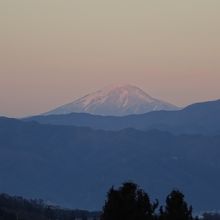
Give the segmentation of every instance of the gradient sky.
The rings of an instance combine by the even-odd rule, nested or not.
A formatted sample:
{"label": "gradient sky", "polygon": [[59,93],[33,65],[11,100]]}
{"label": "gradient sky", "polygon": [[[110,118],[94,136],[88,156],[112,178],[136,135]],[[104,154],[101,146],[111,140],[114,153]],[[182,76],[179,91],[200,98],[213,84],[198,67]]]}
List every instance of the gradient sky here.
{"label": "gradient sky", "polygon": [[220,0],[101,0],[0,0],[0,115],[11,116],[24,116],[44,112],[57,106],[71,101],[78,97],[103,87],[109,84],[126,83],[137,85],[153,96],[173,103],[181,107],[194,102],[220,98]]}

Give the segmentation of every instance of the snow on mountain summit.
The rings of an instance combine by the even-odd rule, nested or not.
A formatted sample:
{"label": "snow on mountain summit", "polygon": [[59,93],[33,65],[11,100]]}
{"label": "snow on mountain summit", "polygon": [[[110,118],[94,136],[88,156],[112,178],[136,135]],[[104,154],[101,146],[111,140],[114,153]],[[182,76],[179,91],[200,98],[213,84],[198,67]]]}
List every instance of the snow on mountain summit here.
{"label": "snow on mountain summit", "polygon": [[166,110],[177,110],[178,107],[166,102],[153,98],[139,88],[135,86],[131,85],[113,85],[104,88],[93,93],[89,94],[70,103],[57,108],[51,111],[46,113],[45,115],[58,114],[67,114],[75,112],[95,114],[96,115],[105,115],[120,116],[134,114],[139,114],[146,113],[151,111]]}

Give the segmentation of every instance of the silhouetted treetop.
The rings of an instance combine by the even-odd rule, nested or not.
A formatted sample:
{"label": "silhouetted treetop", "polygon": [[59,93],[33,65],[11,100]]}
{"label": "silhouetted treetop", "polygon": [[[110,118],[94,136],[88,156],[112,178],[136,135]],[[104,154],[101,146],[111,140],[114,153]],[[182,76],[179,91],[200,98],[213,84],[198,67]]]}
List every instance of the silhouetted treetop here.
{"label": "silhouetted treetop", "polygon": [[108,193],[107,198],[107,199],[103,208],[103,212],[101,218],[101,220],[136,220],[148,220],[154,219],[154,212],[158,205],[158,202],[152,203],[151,203],[148,195],[141,189],[135,184],[131,182],[126,182],[118,189],[114,189],[114,187],[111,188]]}
{"label": "silhouetted treetop", "polygon": [[179,191],[178,190],[174,190],[167,196],[166,201],[165,209],[164,211],[162,207],[160,210],[160,219],[163,220],[191,220],[193,219],[192,214],[192,207],[187,205],[187,204],[184,199],[184,195]]}

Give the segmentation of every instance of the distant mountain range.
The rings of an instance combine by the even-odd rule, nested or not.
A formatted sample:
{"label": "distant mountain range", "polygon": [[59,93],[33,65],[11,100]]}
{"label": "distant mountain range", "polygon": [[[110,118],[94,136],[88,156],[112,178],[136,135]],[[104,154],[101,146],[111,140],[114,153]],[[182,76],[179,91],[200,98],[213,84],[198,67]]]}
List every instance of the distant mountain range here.
{"label": "distant mountain range", "polygon": [[[115,111],[114,105],[114,116],[94,115],[86,113],[59,114],[62,108],[50,113],[20,120],[0,117],[0,192],[21,195],[27,197],[42,198],[47,201],[51,201],[66,207],[94,210],[100,210],[103,204],[107,190],[113,185],[117,185],[129,180],[136,182],[148,192],[152,198],[157,198],[161,201],[174,187],[182,190],[197,212],[209,210],[220,210],[219,200],[220,170],[220,100],[193,104],[183,109],[170,111],[158,109],[144,114],[137,114],[120,116],[134,111],[130,101],[125,101],[127,96],[129,100],[136,100],[124,87],[106,91],[115,91],[120,90],[119,94],[123,94],[117,103],[122,103],[131,110],[127,111],[123,106]],[[106,101],[102,92],[82,99],[78,103],[87,103],[89,108],[91,103],[95,103],[99,106]],[[137,96],[147,102],[146,93],[142,94],[138,88],[132,88],[132,95],[137,90]],[[111,92],[105,97],[118,97]],[[91,97],[101,97],[95,100]],[[120,109],[124,111],[119,114]],[[111,103],[107,98],[107,103]]]}
{"label": "distant mountain range", "polygon": [[220,134],[220,100],[207,102],[194,104],[187,107],[181,110],[175,111],[160,111],[150,112],[145,114],[125,116],[124,117],[102,116],[78,113],[75,113],[63,115],[59,115],[37,116],[24,119],[27,121],[36,121],[40,123],[47,124],[65,125],[69,125],[89,127],[97,129],[112,130],[118,130],[126,128],[133,128],[143,130],[145,131],[155,129],[166,131],[176,134],[202,134],[206,135],[215,134]]}
{"label": "distant mountain range", "polygon": [[152,111],[165,110],[175,110],[179,109],[179,108],[169,103],[153,98],[139,88],[135,86],[129,85],[113,85],[97,91],[93,93],[89,94],[70,103],[57,108],[46,113],[44,115],[68,114],[73,112],[82,113],[88,113],[98,115],[109,115],[120,116],[134,114],[140,114]]}
{"label": "distant mountain range", "polygon": [[220,155],[220,135],[211,136],[197,135],[174,135],[170,133],[153,130],[146,132],[133,129],[126,129],[119,131],[112,131],[96,130],[71,126],[45,125],[34,122],[24,122],[14,119],[0,118],[0,191],[29,197],[41,198],[64,206],[92,210],[100,210],[104,202],[106,192],[111,185],[118,185],[124,181],[131,180],[136,182],[148,192],[152,198],[164,198],[172,188],[178,188],[183,191],[187,199],[197,211],[220,209],[219,201],[220,195],[219,187],[220,183],[220,165],[219,161]]}

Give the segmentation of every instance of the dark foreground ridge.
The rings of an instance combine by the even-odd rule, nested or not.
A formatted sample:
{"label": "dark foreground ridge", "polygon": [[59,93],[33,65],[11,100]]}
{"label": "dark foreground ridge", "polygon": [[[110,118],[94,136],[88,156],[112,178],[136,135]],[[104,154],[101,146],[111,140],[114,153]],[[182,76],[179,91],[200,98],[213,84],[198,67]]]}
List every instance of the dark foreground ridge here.
{"label": "dark foreground ridge", "polygon": [[14,196],[10,196],[6,194],[0,194],[0,219],[3,220],[78,220],[90,220],[88,219],[94,220],[99,219],[100,213],[101,212],[90,212],[82,210],[76,210],[64,209],[54,205],[50,205],[46,204],[43,200],[34,200],[32,199],[28,200],[21,197]]}
{"label": "dark foreground ridge", "polygon": [[[132,182],[127,182],[117,189],[111,187],[107,194],[107,197],[104,205],[102,211],[98,212],[90,212],[83,210],[79,210],[65,209],[54,205],[50,205],[42,200],[25,199],[17,196],[10,196],[6,194],[0,194],[0,219],[3,220],[120,220],[124,219],[129,220],[197,220],[198,217],[193,216],[193,208],[186,203],[184,194],[178,190],[174,190],[166,197],[165,204],[161,205],[158,200],[152,201],[147,193]],[[220,215],[216,213],[204,213],[199,217],[205,220],[220,220]]]}

